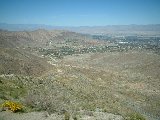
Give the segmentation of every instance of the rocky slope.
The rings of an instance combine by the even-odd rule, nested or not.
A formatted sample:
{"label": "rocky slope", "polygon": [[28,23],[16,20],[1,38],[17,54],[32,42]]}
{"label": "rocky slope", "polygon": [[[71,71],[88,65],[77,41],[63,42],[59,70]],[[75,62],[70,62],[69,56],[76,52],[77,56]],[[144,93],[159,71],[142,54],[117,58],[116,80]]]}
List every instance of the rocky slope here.
{"label": "rocky slope", "polygon": [[30,53],[25,51],[21,49],[7,48],[0,48],[0,74],[13,74],[29,76],[40,76],[51,69],[52,67],[47,63],[45,59],[41,58],[31,54]]}

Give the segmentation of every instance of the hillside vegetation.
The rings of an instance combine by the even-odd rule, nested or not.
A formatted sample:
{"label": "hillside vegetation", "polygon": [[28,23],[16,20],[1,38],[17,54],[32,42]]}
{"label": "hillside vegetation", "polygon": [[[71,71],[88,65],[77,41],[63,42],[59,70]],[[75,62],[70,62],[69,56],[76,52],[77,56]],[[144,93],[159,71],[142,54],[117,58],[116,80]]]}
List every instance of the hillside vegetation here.
{"label": "hillside vegetation", "polygon": [[67,119],[82,120],[146,120],[160,120],[160,65],[160,55],[151,50],[142,49],[138,47],[132,48],[119,46],[115,43],[101,40],[94,39],[89,35],[85,35],[77,33],[65,31],[57,31],[37,30],[35,31],[12,32],[6,31],[0,31],[0,99],[0,103],[4,103],[6,100],[20,103],[24,106],[23,111],[25,113],[18,113],[0,112],[0,119],[8,120],[12,119],[15,120],[26,119],[34,120],[38,119],[47,120],[51,119],[60,120]]}

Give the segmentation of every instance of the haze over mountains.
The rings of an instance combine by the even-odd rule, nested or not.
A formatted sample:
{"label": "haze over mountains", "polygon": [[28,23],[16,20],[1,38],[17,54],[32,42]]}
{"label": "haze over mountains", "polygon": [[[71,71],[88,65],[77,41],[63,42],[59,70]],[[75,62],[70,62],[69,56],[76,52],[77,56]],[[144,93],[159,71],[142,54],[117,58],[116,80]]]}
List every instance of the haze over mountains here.
{"label": "haze over mountains", "polygon": [[153,35],[158,34],[159,36],[160,32],[160,24],[141,25],[115,25],[97,26],[64,26],[56,26],[40,24],[12,24],[0,23],[0,29],[12,31],[21,31],[28,30],[30,31],[38,29],[54,30],[58,29],[59,30],[68,30],[81,33],[90,34],[146,34]]}

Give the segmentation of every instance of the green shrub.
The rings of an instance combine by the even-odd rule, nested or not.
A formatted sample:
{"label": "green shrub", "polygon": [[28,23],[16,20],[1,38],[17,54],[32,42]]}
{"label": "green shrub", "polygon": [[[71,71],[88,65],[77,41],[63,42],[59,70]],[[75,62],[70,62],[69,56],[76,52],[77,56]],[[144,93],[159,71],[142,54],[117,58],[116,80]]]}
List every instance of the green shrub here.
{"label": "green shrub", "polygon": [[65,120],[69,120],[70,118],[70,114],[67,112],[65,112],[64,115]]}
{"label": "green shrub", "polygon": [[130,115],[126,117],[126,120],[146,120],[141,114],[135,113],[134,114],[130,114]]}
{"label": "green shrub", "polygon": [[77,120],[79,119],[75,116],[74,118],[73,116],[73,120]]}

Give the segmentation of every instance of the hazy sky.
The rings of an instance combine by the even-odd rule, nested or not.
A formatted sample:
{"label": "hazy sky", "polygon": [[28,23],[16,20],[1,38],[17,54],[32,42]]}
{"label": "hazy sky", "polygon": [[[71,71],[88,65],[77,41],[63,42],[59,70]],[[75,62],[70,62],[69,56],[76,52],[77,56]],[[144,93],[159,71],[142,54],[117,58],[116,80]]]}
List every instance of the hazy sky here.
{"label": "hazy sky", "polygon": [[0,23],[26,24],[43,24],[61,26],[94,26],[113,25],[124,24],[122,25],[131,24],[160,24],[160,0],[0,0]]}

